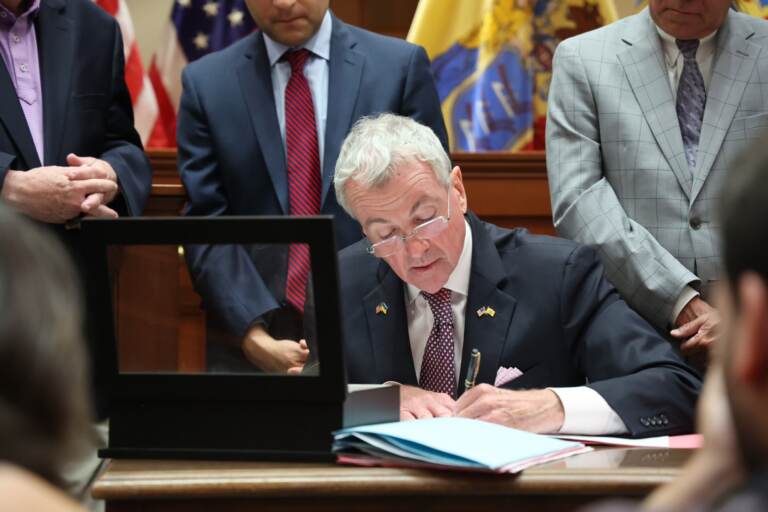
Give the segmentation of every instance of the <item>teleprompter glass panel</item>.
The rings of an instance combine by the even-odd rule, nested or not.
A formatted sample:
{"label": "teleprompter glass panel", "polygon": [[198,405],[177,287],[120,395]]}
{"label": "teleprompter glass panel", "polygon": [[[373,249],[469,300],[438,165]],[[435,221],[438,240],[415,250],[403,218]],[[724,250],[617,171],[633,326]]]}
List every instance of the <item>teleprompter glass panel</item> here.
{"label": "teleprompter glass panel", "polygon": [[[309,246],[305,244],[260,243],[256,244],[155,244],[151,245],[125,244],[109,246],[108,257],[113,286],[114,324],[120,373],[192,373],[299,375],[319,375],[317,328],[312,286],[307,284],[311,277]],[[289,259],[298,262],[289,269]]]}

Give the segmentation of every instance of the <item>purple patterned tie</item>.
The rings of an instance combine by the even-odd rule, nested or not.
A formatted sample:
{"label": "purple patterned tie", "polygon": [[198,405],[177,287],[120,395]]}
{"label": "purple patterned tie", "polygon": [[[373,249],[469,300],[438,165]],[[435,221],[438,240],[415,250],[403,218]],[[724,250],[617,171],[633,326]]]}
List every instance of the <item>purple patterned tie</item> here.
{"label": "purple patterned tie", "polygon": [[696,61],[696,54],[699,44],[699,40],[681,40],[677,39],[676,43],[684,58],[684,65],[680,78],[677,92],[676,109],[688,165],[691,171],[695,170],[696,159],[706,100],[706,92],[703,77]]}
{"label": "purple patterned tie", "polygon": [[455,376],[454,347],[453,333],[454,327],[453,316],[451,306],[451,291],[444,288],[433,295],[422,291],[421,293],[427,301],[433,314],[434,321],[432,329],[428,338],[421,367],[419,384],[422,389],[455,396],[456,381]]}

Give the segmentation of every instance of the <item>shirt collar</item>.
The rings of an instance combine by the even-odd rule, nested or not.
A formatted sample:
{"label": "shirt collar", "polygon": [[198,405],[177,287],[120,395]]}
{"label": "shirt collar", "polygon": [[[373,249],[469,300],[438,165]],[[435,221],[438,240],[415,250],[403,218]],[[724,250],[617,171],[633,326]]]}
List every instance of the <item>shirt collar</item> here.
{"label": "shirt collar", "polygon": [[[666,32],[656,25],[656,29],[661,39],[662,47],[666,63],[670,67],[674,67],[681,53],[676,43],[676,38]],[[697,50],[697,59],[706,58],[715,53],[716,37],[718,31],[716,30],[705,37],[699,40],[699,47]]]}
{"label": "shirt collar", "polygon": [[[457,264],[443,287],[448,289],[452,292],[460,294],[464,296],[468,296],[469,283],[471,271],[472,248],[473,242],[471,228],[465,219],[465,234],[463,247]],[[407,300],[410,305],[421,293],[420,289],[410,284],[407,284]]]}
{"label": "shirt collar", "polygon": [[[332,29],[332,18],[328,9],[318,30],[311,38],[302,45],[294,49],[306,49],[316,56],[328,61],[330,54],[330,44]],[[263,35],[270,64],[270,66],[274,66],[284,53],[292,48],[283,44],[276,42],[264,33]]]}
{"label": "shirt collar", "polygon": [[17,20],[26,17],[34,17],[37,13],[40,7],[40,0],[33,0],[24,12],[18,16],[2,4],[0,4],[0,12],[6,13],[4,17],[0,18],[0,24],[11,26],[16,23]]}

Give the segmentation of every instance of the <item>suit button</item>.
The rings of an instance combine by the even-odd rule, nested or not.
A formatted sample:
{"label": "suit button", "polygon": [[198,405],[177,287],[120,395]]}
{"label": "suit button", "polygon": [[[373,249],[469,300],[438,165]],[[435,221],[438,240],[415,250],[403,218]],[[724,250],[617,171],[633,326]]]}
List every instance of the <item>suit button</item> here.
{"label": "suit button", "polygon": [[649,420],[646,418],[641,418],[640,421],[643,426],[648,427],[649,425]]}
{"label": "suit button", "polygon": [[692,217],[689,222],[692,229],[697,230],[699,230],[701,226],[702,222],[700,218],[698,217]]}

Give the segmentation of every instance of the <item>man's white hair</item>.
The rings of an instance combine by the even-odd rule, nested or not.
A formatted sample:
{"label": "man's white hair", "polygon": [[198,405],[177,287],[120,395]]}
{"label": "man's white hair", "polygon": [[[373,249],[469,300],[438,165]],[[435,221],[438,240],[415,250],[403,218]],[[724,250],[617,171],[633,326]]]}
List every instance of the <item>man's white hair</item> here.
{"label": "man's white hair", "polygon": [[450,184],[451,162],[438,138],[431,129],[410,118],[389,113],[360,118],[354,125],[344,141],[335,167],[334,182],[337,201],[352,216],[345,192],[345,186],[350,178],[363,187],[373,187],[385,184],[392,176],[395,170],[401,169],[403,165],[421,162],[426,164],[431,168],[439,182],[447,186]]}

